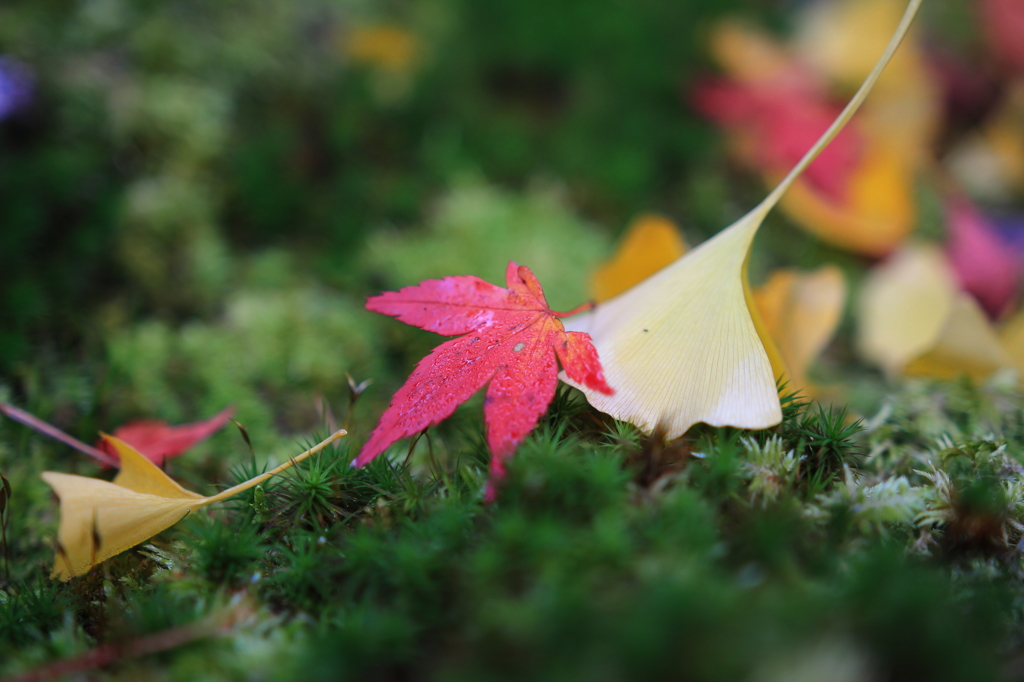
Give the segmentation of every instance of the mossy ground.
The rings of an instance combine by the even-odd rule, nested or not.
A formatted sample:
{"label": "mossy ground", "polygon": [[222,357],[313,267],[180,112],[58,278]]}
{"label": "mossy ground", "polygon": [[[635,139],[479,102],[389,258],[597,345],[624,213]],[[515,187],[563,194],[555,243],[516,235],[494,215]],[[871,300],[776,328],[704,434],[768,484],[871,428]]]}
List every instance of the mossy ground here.
{"label": "mossy ground", "polygon": [[[353,435],[291,472],[220,507],[205,511],[66,584],[50,581],[59,505],[38,475],[45,469],[112,478],[87,458],[7,420],[0,421],[0,471],[12,485],[3,512],[7,545],[0,580],[0,678],[68,660],[95,666],[88,679],[217,680],[620,680],[977,680],[1018,678],[1024,669],[1024,399],[1012,377],[996,377],[986,386],[918,381],[890,385],[854,357],[849,315],[815,376],[841,384],[846,412],[787,399],[783,425],[762,433],[702,428],[671,444],[607,419],[565,390],[514,459],[496,505],[481,502],[487,463],[478,398],[414,443],[403,442],[363,470],[347,465],[393,393],[437,337],[363,310],[364,297],[430,277],[473,274],[498,282],[509,259],[532,267],[556,309],[570,309],[585,299],[587,276],[632,217],[656,210],[678,221],[694,245],[729,224],[764,197],[760,179],[733,166],[719,136],[688,105],[689,88],[708,73],[707,28],[733,11],[785,33],[794,6],[741,0],[568,0],[441,0],[89,1],[9,0],[0,7],[0,54],[29,66],[34,76],[32,103],[0,121],[0,396],[86,441],[141,417],[186,423],[234,405],[253,448],[230,426],[167,465],[169,474],[204,494],[285,460],[327,432],[332,418]],[[749,267],[755,285],[774,267],[840,263],[854,292],[870,263],[823,245],[772,213],[755,245]],[[358,59],[346,46],[359,29],[398,27],[419,47],[405,64]],[[980,39],[966,0],[927,4],[922,16],[939,44],[973,46]],[[920,234],[941,237],[938,209],[921,211]],[[349,379],[374,383],[353,402]]]}
{"label": "mossy ground", "polygon": [[352,469],[348,444],[324,454],[233,503],[186,520],[161,536],[66,584],[47,581],[55,506],[31,474],[46,456],[63,462],[74,458],[6,423],[1,440],[14,453],[7,475],[15,483],[8,510],[11,575],[0,604],[0,673],[11,674],[111,643],[132,647],[185,626],[195,628],[194,641],[139,659],[117,656],[99,676],[108,679],[295,679],[798,679],[1001,679],[1014,674],[1022,652],[1022,557],[1018,547],[1024,534],[1024,400],[1006,387],[920,382],[901,388],[866,425],[790,399],[783,424],[766,433],[711,429],[670,444],[594,413],[575,394],[564,390],[542,425],[514,458],[497,504],[481,502],[486,462],[477,410],[468,409],[411,448],[405,443],[364,469]]}

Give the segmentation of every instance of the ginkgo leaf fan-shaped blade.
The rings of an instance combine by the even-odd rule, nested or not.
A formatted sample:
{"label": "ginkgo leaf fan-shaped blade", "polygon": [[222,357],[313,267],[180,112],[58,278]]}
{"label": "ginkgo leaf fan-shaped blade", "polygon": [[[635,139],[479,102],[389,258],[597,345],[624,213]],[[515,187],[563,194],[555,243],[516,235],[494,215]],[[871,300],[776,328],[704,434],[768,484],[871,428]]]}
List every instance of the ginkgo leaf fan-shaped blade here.
{"label": "ginkgo leaf fan-shaped blade", "polygon": [[649,430],[661,425],[669,438],[679,436],[697,422],[746,428],[765,428],[781,421],[781,409],[772,366],[783,367],[776,351],[774,364],[765,348],[774,349],[756,312],[745,274],[751,243],[765,216],[791,185],[852,117],[893,55],[921,2],[912,0],[885,51],[863,84],[837,119],[765,200],[733,225],[632,288],[600,304],[588,313],[564,321],[567,329],[588,332],[599,355],[608,384],[615,389],[614,395],[601,395],[562,375],[562,379],[582,390],[595,408]]}
{"label": "ginkgo leaf fan-shaped blade", "polygon": [[154,495],[167,498],[192,499],[205,499],[204,497],[183,488],[146,457],[130,445],[118,438],[102,433],[103,442],[110,446],[120,459],[121,468],[113,483],[118,486],[140,493]]}
{"label": "ginkgo leaf fan-shaped blade", "polygon": [[598,409],[648,430],[662,424],[670,438],[680,435],[697,422],[762,429],[780,422],[781,414],[772,366],[749,312],[743,284],[745,261],[751,242],[764,214],[756,211],[670,265],[623,294],[609,300],[588,313],[565,320],[567,329],[590,332],[605,370],[607,383],[618,389],[613,397],[587,391],[588,400]]}
{"label": "ginkgo leaf fan-shaped blade", "polygon": [[64,580],[85,573],[94,565],[144,541],[173,525],[195,508],[205,505],[207,498],[170,498],[136,492],[112,483],[87,477],[45,471],[42,475],[45,482],[51,486],[61,500],[61,516],[58,531],[59,547],[52,576]]}

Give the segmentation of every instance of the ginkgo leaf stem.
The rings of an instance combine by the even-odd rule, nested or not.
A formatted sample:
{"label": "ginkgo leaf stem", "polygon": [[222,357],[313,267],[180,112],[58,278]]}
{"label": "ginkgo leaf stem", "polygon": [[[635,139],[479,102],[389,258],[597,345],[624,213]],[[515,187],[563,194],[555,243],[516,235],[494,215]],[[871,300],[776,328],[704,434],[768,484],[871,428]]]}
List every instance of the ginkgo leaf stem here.
{"label": "ginkgo leaf stem", "polygon": [[921,4],[921,0],[911,0],[903,16],[884,53],[850,101],[826,131],[765,199],[752,212],[765,213],[776,204],[791,185],[841,131],[863,103],[904,38]]}
{"label": "ginkgo leaf stem", "polygon": [[204,504],[211,504],[231,497],[245,490],[249,489],[290,468],[314,454],[319,452],[339,438],[348,433],[343,429],[337,431],[323,441],[275,468],[249,480],[227,489],[207,499]]}

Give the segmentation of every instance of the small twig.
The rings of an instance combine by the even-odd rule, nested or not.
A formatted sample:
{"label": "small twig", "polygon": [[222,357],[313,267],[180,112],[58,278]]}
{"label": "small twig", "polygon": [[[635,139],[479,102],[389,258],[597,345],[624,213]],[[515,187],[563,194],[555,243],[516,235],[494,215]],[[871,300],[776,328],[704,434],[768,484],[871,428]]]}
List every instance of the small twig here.
{"label": "small twig", "polygon": [[8,678],[3,682],[45,682],[107,666],[122,660],[142,657],[176,648],[185,644],[213,635],[230,628],[237,619],[231,617],[239,614],[241,604],[219,614],[215,614],[196,622],[118,643],[107,644],[70,658],[50,663],[18,676]]}
{"label": "small twig", "polygon": [[586,302],[571,310],[566,312],[560,312],[552,311],[553,315],[558,318],[563,318],[568,317],[594,309],[597,304],[592,300]]}
{"label": "small twig", "polygon": [[253,471],[255,471],[256,462],[254,450],[249,435],[245,426],[237,420],[231,419],[238,429],[242,437],[250,452],[251,462],[253,467]]}
{"label": "small twig", "polygon": [[427,429],[425,429],[418,433],[412,441],[411,443],[405,459],[403,462],[403,469],[407,468],[409,464],[416,445],[422,436],[426,435]]}
{"label": "small twig", "polygon": [[349,389],[349,405],[345,416],[344,429],[350,430],[351,421],[355,408],[356,404],[364,391],[373,383],[373,379],[367,379],[361,382],[356,382],[349,373],[346,373]]}
{"label": "small twig", "polygon": [[8,417],[45,435],[59,441],[112,467],[120,467],[120,460],[105,452],[82,442],[59,429],[39,419],[33,415],[10,404],[0,401],[0,412]]}
{"label": "small twig", "polygon": [[[338,424],[332,409],[325,396],[321,395],[317,395],[314,400],[319,419],[324,423],[329,431],[333,432],[338,430]],[[335,442],[332,446],[332,449],[336,450],[340,447],[340,443]],[[349,421],[346,417],[345,430],[349,429]]]}

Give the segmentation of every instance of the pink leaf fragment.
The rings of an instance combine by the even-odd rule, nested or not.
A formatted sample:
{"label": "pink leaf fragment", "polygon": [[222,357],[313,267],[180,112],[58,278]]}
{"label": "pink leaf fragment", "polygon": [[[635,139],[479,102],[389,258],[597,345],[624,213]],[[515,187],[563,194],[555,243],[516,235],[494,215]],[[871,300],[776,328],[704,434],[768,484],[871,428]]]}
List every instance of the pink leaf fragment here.
{"label": "pink leaf fragment", "polygon": [[[128,423],[116,429],[112,435],[129,444],[159,466],[163,465],[166,459],[180,454],[214,434],[226,424],[234,413],[234,408],[229,406],[209,419],[186,424],[171,426],[165,422],[156,420],[141,420]],[[102,438],[96,444],[97,448],[117,458],[116,451]]]}
{"label": "pink leaf fragment", "polygon": [[980,212],[965,199],[957,199],[950,202],[947,208],[947,256],[961,286],[975,297],[990,316],[997,318],[1005,311],[1015,295],[1021,275],[1021,265],[1018,256]]}

